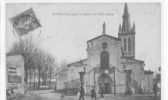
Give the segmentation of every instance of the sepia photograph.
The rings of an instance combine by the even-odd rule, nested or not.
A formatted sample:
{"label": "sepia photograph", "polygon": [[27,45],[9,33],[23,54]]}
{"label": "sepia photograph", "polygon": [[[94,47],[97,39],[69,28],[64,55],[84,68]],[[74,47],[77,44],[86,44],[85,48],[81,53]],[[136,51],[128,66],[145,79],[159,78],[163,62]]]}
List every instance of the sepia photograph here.
{"label": "sepia photograph", "polygon": [[161,4],[153,2],[140,2],[142,3],[134,2],[135,3],[130,2],[88,3],[52,3],[6,3],[6,27],[5,32],[6,44],[6,99],[9,100],[161,100],[161,22]]}

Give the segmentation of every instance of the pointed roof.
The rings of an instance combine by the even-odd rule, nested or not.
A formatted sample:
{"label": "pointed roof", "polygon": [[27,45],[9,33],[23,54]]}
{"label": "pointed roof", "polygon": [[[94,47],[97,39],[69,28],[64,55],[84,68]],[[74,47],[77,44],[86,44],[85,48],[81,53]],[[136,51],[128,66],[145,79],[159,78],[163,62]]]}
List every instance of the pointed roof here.
{"label": "pointed roof", "polygon": [[124,63],[128,63],[133,62],[131,63],[137,62],[145,64],[145,62],[141,60],[136,59],[129,57],[122,56],[121,59],[127,61],[125,62],[121,62]]}
{"label": "pointed roof", "polygon": [[87,41],[87,43],[93,41],[102,37],[107,37],[111,39],[113,39],[119,41],[120,41],[120,39],[116,37],[106,34],[102,34],[104,35],[100,35],[94,38]]}
{"label": "pointed roof", "polygon": [[122,24],[122,32],[126,33],[129,32],[130,32],[130,19],[128,10],[128,6],[126,2],[124,5],[124,10]]}
{"label": "pointed roof", "polygon": [[102,37],[107,37],[111,39],[120,40],[119,38],[111,36],[111,35],[106,34],[106,23],[104,22],[102,26],[102,34],[94,38],[87,41],[87,43],[93,41]]}
{"label": "pointed roof", "polygon": [[73,66],[77,67],[81,67],[86,64],[84,64],[87,60],[88,59],[84,59],[74,62],[71,63],[66,66],[68,67]]}

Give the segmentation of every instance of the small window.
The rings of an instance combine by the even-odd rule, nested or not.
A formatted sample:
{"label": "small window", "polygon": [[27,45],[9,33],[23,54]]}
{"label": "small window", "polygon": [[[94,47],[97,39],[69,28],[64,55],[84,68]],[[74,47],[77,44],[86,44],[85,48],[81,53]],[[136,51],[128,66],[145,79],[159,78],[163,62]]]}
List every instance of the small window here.
{"label": "small window", "polygon": [[129,37],[128,42],[128,51],[131,51],[131,39]]}
{"label": "small window", "polygon": [[102,48],[105,49],[107,48],[107,43],[105,42],[102,43]]}
{"label": "small window", "polygon": [[124,39],[124,51],[128,50],[127,49],[127,39]]}

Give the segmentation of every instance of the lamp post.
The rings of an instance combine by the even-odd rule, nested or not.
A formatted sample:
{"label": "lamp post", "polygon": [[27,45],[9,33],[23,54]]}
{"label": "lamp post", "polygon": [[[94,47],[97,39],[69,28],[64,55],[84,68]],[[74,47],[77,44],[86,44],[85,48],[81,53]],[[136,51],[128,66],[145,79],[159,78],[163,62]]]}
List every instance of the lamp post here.
{"label": "lamp post", "polygon": [[116,95],[116,85],[115,72],[115,67],[112,67],[112,71],[114,74],[113,79],[114,77],[114,95]]}
{"label": "lamp post", "polygon": [[79,71],[81,85],[80,90],[80,95],[79,100],[83,99],[84,100],[85,100],[84,95],[85,95],[84,90],[84,86],[83,88],[84,82],[84,78],[85,72],[85,68],[84,66],[84,71],[80,72]]}
{"label": "lamp post", "polygon": [[94,89],[96,87],[96,83],[95,76],[95,69],[94,71]]}
{"label": "lamp post", "polygon": [[98,65],[96,65],[94,69],[93,67],[94,74],[93,72],[94,76],[93,77],[94,79],[94,87],[96,90],[96,70],[98,69],[96,69]]}
{"label": "lamp post", "polygon": [[83,87],[84,81],[84,76],[85,72],[79,72],[80,76],[81,87],[82,85]]}
{"label": "lamp post", "polygon": [[97,100],[96,91],[96,80],[95,76],[96,72],[95,73],[96,69],[94,69],[94,91],[93,89],[94,93],[94,96],[95,100]]}
{"label": "lamp post", "polygon": [[58,82],[57,77],[58,73],[56,73],[55,76],[56,80],[55,85],[55,92],[57,89],[57,80]]}

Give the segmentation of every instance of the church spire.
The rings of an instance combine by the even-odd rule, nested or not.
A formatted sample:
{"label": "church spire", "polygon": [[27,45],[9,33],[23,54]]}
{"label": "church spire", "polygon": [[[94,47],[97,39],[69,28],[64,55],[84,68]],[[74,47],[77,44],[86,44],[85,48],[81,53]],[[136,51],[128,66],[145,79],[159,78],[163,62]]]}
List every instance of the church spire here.
{"label": "church spire", "polygon": [[130,30],[130,19],[128,9],[127,3],[125,3],[124,8],[123,20],[122,27],[122,32],[129,32]]}
{"label": "church spire", "polygon": [[102,33],[105,34],[106,34],[106,23],[104,21],[102,28]]}
{"label": "church spire", "polygon": [[128,10],[127,2],[126,4],[125,2],[124,9],[124,15],[129,15]]}
{"label": "church spire", "polygon": [[121,47],[122,45],[121,50],[123,52],[121,52],[124,57],[134,58],[135,56],[135,26],[134,22],[133,25],[131,25],[129,12],[128,10],[128,6],[126,2],[124,5],[122,20],[122,24],[119,25],[119,33],[118,31],[119,35],[119,39],[122,40],[121,43],[122,44]]}

